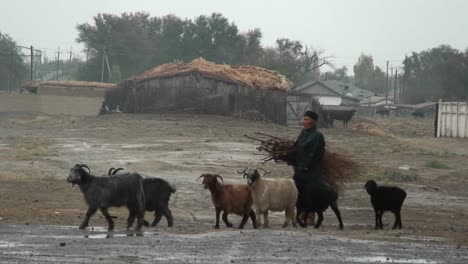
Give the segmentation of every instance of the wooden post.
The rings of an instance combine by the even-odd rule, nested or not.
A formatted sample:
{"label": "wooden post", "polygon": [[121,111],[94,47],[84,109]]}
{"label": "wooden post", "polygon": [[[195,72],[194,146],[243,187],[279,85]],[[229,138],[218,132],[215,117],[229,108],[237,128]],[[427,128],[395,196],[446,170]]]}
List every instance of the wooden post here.
{"label": "wooden post", "polygon": [[441,137],[442,121],[442,117],[441,113],[443,109],[442,106],[442,99],[440,99],[437,105],[436,122],[437,126],[436,127],[436,137]]}
{"label": "wooden post", "polygon": [[31,44],[30,49],[30,65],[31,63],[30,68],[30,81],[33,81],[33,58],[34,54],[33,51],[33,47]]}
{"label": "wooden post", "polygon": [[57,58],[57,62],[56,75],[56,80],[59,80],[59,75],[60,59],[60,46],[58,49],[57,55],[58,54]]}
{"label": "wooden post", "polygon": [[385,95],[386,107],[388,104],[388,79],[389,81],[388,71],[389,61],[387,61],[386,66],[386,91]]}
{"label": "wooden post", "polygon": [[101,73],[101,83],[103,82],[104,78],[104,71],[105,55],[105,45],[103,48],[102,60]]}
{"label": "wooden post", "polygon": [[397,69],[395,69],[394,82],[394,102],[396,105],[397,101],[397,83],[398,73]]}

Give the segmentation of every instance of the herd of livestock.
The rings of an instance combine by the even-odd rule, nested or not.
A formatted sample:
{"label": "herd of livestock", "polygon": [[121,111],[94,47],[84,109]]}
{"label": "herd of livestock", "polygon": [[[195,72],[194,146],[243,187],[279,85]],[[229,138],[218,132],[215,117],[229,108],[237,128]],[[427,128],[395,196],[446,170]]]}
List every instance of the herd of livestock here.
{"label": "herd of livestock", "polygon": [[[297,222],[301,227],[307,227],[308,215],[315,212],[318,217],[314,227],[319,228],[323,220],[323,212],[329,207],[333,210],[339,222],[339,228],[343,230],[343,223],[337,202],[338,193],[332,189],[315,189],[308,191],[298,200],[298,191],[292,179],[274,179],[263,177],[268,173],[260,168],[247,168],[240,172],[247,180],[247,184],[227,184],[219,174],[203,174],[198,178],[202,180],[203,187],[210,191],[216,215],[214,228],[219,228],[220,215],[227,228],[234,226],[228,219],[228,214],[235,214],[243,216],[238,228],[243,228],[250,217],[254,229],[262,224],[260,217],[263,214],[263,227],[269,226],[268,211],[285,211],[285,217],[282,227],[287,227],[290,223],[295,227]],[[173,227],[173,218],[169,205],[170,196],[177,190],[163,179],[154,177],[143,177],[139,174],[134,172],[119,172],[122,168],[115,169],[111,168],[106,176],[96,176],[92,174],[88,166],[84,164],[76,164],[70,171],[67,182],[78,185],[88,206],[85,217],[79,228],[83,229],[87,227],[92,216],[98,209],[102,212],[108,224],[108,231],[114,230],[114,217],[109,214],[108,208],[124,206],[128,208],[127,230],[132,227],[136,218],[137,222],[135,231],[140,231],[143,225],[150,225],[144,218],[145,211],[154,211],[154,219],[151,226],[156,226],[164,215],[169,227]],[[375,213],[375,229],[383,229],[382,216],[384,212],[389,211],[395,215],[394,228],[402,228],[401,209],[407,193],[399,187],[378,186],[375,181],[371,180],[366,182],[364,187],[370,196],[370,200]]]}

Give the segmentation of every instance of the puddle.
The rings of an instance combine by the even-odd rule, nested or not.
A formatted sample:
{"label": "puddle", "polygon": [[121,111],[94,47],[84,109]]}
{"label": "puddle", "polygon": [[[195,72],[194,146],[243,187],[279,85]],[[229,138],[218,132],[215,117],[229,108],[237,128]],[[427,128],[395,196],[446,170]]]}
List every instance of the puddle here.
{"label": "puddle", "polygon": [[21,246],[23,245],[21,244],[10,242],[4,241],[0,241],[0,248],[11,248]]}
{"label": "puddle", "polygon": [[432,264],[443,263],[441,262],[433,261],[425,259],[397,259],[389,257],[381,256],[376,256],[372,257],[357,257],[345,258],[345,263],[392,263],[413,264]]}

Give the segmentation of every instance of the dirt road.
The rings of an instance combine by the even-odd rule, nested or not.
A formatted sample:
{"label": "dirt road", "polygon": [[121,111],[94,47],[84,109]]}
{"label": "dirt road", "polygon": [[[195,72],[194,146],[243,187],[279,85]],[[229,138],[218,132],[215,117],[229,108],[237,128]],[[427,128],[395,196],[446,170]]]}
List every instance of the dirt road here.
{"label": "dirt road", "polygon": [[[158,236],[148,235],[141,239],[116,237],[107,240],[77,239],[76,245],[95,243],[107,257],[119,249],[114,247],[125,239],[128,248],[135,248],[134,243],[154,243],[161,237],[168,241],[180,241],[189,248],[189,241],[203,241],[209,249],[219,232],[213,233],[214,212],[209,194],[195,179],[203,172],[219,172],[227,182],[245,182],[235,170],[258,163],[260,157],[255,149],[257,143],[242,136],[257,131],[290,138],[297,136],[300,128],[289,128],[228,117],[185,115],[113,115],[98,117],[77,117],[63,116],[0,114],[0,215],[1,237],[0,251],[12,250],[9,243],[34,244],[34,239],[26,234],[44,236],[43,229],[52,230],[56,236],[82,236],[75,230],[83,218],[85,207],[79,188],[72,188],[65,180],[69,170],[75,163],[87,163],[94,174],[106,174],[109,167],[122,167],[127,170],[164,178],[178,188],[170,203],[175,220],[174,228],[167,228],[163,219],[159,227],[146,231],[159,232]],[[324,129],[328,147],[352,155],[363,164],[364,171],[351,182],[344,185],[339,202],[345,225],[345,231],[338,231],[336,220],[331,212],[326,212],[323,227],[319,230],[289,228],[284,230],[280,227],[283,215],[275,212],[271,217],[271,229],[254,232],[248,222],[245,235],[235,231],[226,234],[250,253],[256,252],[255,245],[285,233],[290,241],[304,241],[304,248],[324,238],[339,241],[322,246],[341,247],[358,244],[362,241],[378,241],[377,251],[384,255],[412,244],[422,248],[426,245],[439,245],[441,249],[460,247],[463,253],[468,245],[468,166],[468,141],[459,139],[436,139],[432,137],[432,121],[411,119],[355,118],[348,129]],[[379,183],[397,185],[407,189],[408,195],[402,214],[404,229],[395,231],[389,229],[394,217],[390,214],[384,215],[385,231],[373,231],[374,219],[368,196],[362,188],[366,179],[376,179]],[[267,164],[266,168],[273,171],[270,177],[292,177],[292,171],[287,165]],[[112,209],[111,213],[117,216],[116,227],[123,228],[127,212],[122,209]],[[415,256],[411,259],[430,259],[440,263],[439,252],[427,249],[427,256]],[[97,213],[91,220],[90,225],[96,228],[105,226],[105,220]],[[263,251],[275,253],[278,247],[264,247]],[[232,250],[232,243],[220,247],[224,250]],[[392,258],[404,260],[411,256],[401,255]],[[172,251],[160,253],[162,258],[168,257]],[[232,215],[232,221],[239,224],[240,218]],[[148,255],[151,250],[145,246],[141,251]],[[367,252],[365,246],[356,252]],[[242,254],[237,260],[247,261]],[[88,251],[76,255],[90,255]],[[20,225],[13,229],[8,224]],[[64,238],[68,246],[71,240]],[[314,248],[308,257],[314,256]],[[459,259],[447,259],[454,263]],[[248,242],[243,242],[248,233]],[[406,262],[399,263],[423,263],[427,262]],[[3,239],[9,234],[10,240]],[[165,243],[169,247],[179,247]],[[353,253],[347,257],[358,256]]]}

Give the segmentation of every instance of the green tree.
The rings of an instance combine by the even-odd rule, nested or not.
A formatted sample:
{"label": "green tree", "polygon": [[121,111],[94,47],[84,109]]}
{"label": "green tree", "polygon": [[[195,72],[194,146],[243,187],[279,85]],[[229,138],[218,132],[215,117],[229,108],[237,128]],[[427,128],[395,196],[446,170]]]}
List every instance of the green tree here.
{"label": "green tree", "polygon": [[9,90],[11,85],[12,90],[19,85],[24,79],[27,74],[26,66],[21,56],[20,50],[15,41],[7,34],[0,32],[0,90]]}
{"label": "green tree", "polygon": [[309,79],[313,76],[318,76],[320,67],[328,63],[325,59],[321,58],[320,52],[304,46],[300,41],[295,41],[285,38],[281,38],[276,41],[276,47],[272,48],[268,48],[264,50],[261,65],[267,68],[279,71],[295,83],[301,83]]}
{"label": "green tree", "polygon": [[418,53],[414,52],[408,58],[403,61],[406,73],[406,84],[405,101],[412,103],[417,103],[427,101],[436,101],[441,98],[448,100],[464,100],[468,99],[468,58],[467,54],[457,50],[447,45],[442,45],[435,48],[429,49]]}
{"label": "green tree", "polygon": [[[371,55],[361,54],[353,68],[354,72],[354,81],[357,86],[363,89],[380,93],[384,93],[386,88],[386,74],[382,71],[380,67],[374,65],[373,58]],[[391,81],[389,79],[389,88],[390,86]]]}

